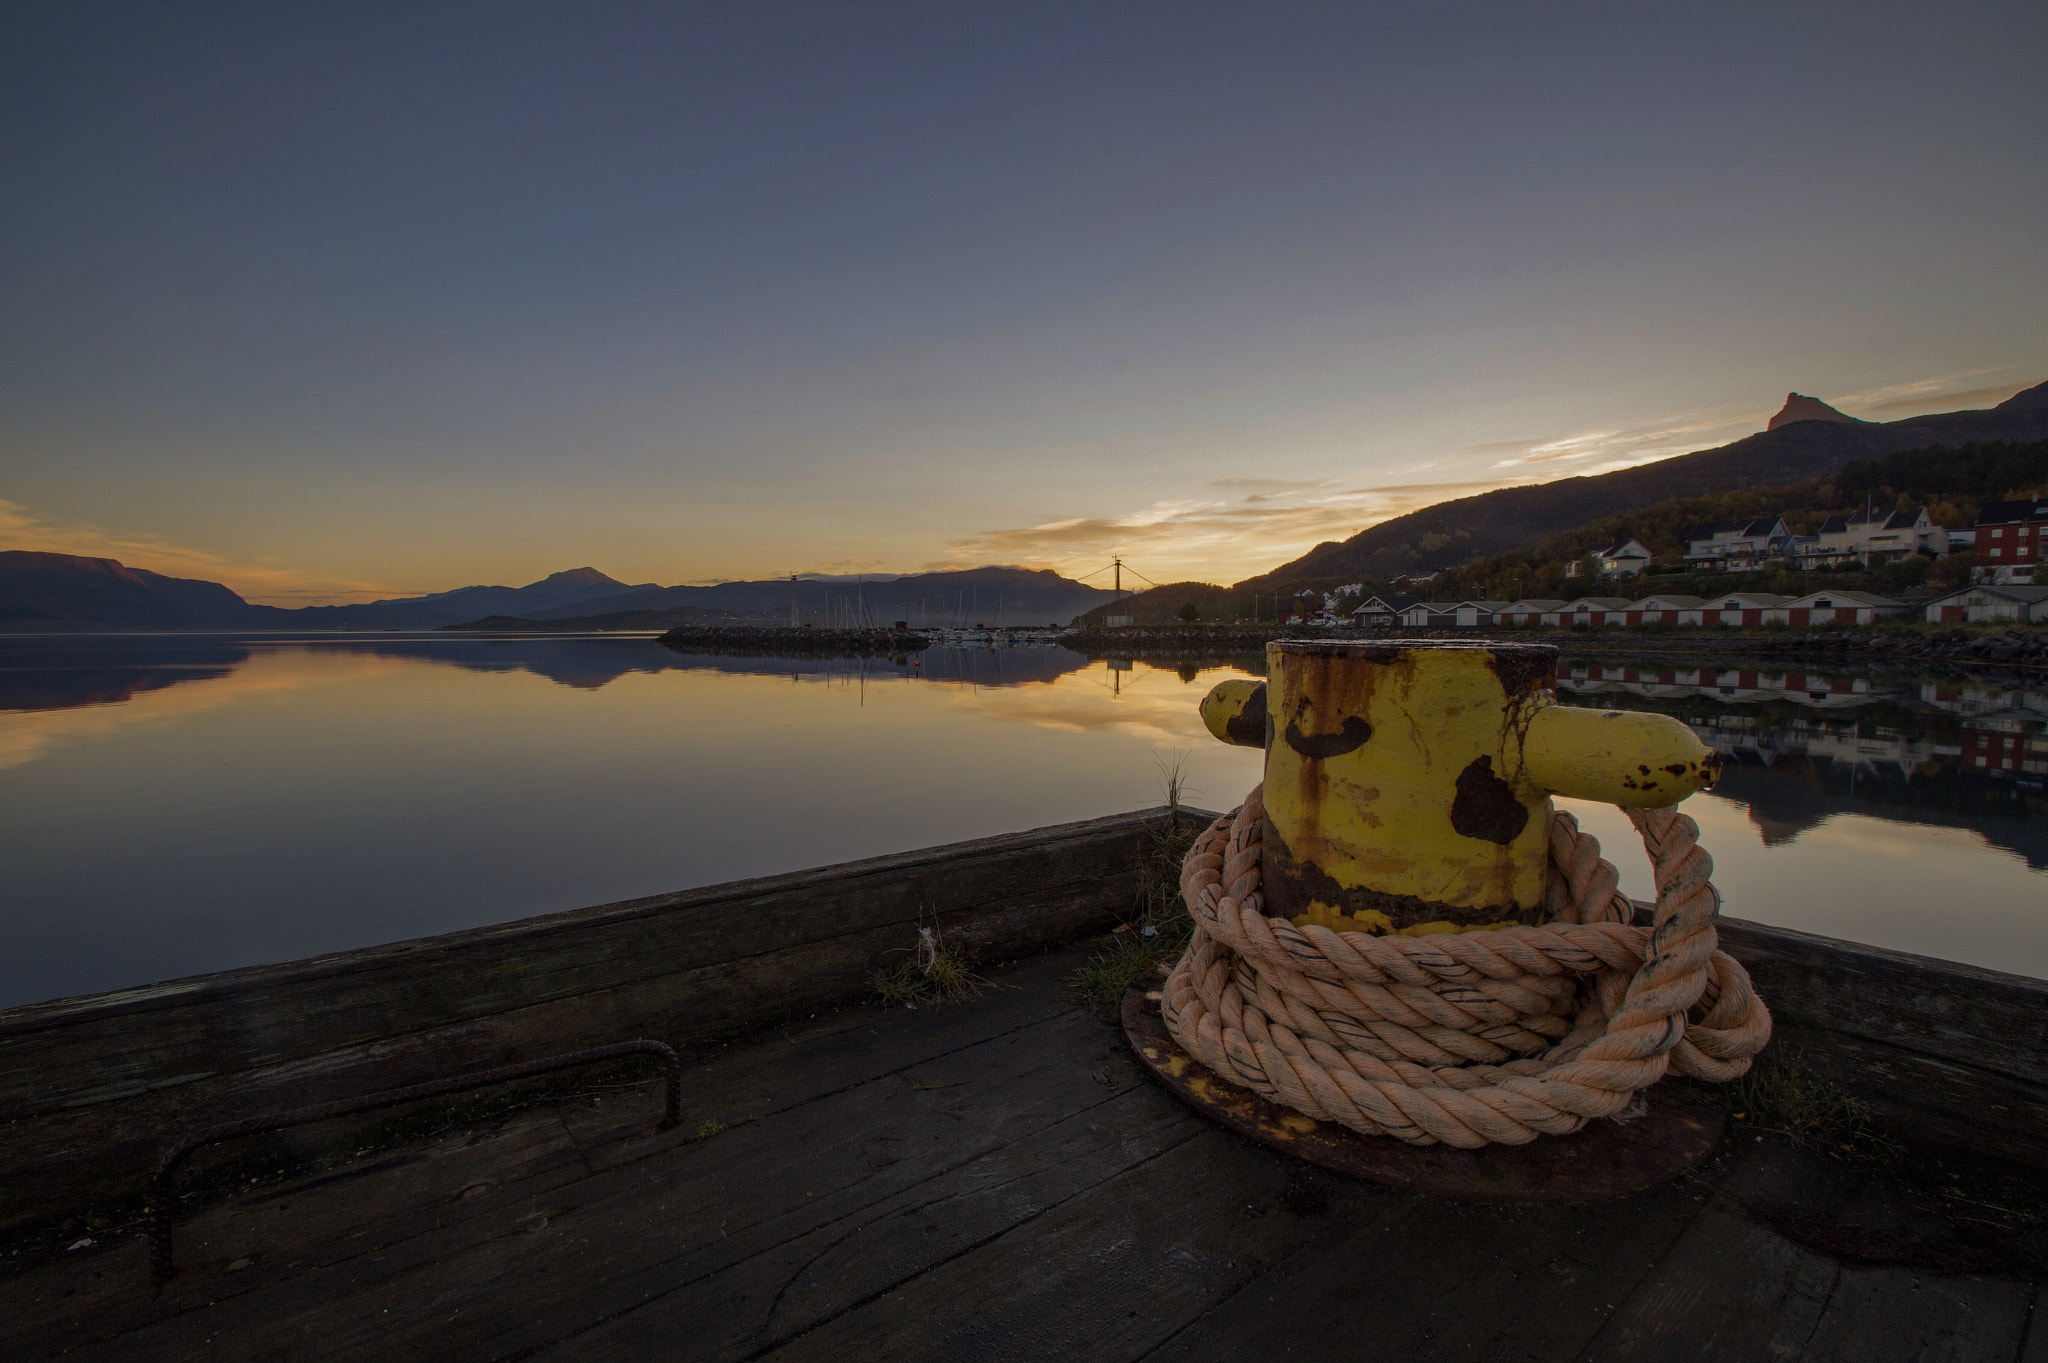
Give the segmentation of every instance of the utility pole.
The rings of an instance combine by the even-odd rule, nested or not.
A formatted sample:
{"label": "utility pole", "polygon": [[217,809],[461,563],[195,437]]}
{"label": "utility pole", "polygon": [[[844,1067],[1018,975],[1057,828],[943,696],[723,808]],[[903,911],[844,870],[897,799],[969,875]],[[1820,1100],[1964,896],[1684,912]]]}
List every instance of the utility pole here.
{"label": "utility pole", "polygon": [[797,576],[793,573],[790,577],[790,627],[794,629],[798,626],[797,585]]}
{"label": "utility pole", "polygon": [[1122,565],[1120,556],[1113,556],[1113,563],[1115,570],[1115,599],[1121,599],[1121,571]]}

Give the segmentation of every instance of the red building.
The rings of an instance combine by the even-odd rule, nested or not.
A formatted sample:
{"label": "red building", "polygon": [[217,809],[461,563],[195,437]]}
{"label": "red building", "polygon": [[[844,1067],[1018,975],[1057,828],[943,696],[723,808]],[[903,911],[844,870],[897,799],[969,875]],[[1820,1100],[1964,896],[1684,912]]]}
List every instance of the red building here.
{"label": "red building", "polygon": [[1980,565],[1991,567],[2006,567],[2035,564],[2041,557],[2040,542],[2048,533],[2048,498],[2031,500],[1990,502],[1983,505],[1977,518],[1976,549]]}

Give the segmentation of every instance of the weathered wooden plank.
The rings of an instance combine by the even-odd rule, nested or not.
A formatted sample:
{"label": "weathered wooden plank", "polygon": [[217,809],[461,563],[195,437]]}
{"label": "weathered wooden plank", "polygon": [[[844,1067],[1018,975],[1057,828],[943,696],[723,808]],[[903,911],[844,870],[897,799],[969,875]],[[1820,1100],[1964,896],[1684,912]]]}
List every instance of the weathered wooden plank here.
{"label": "weathered wooden plank", "polygon": [[1943,1145],[2038,1166],[2048,1165],[2048,1088],[1831,1030],[1788,1024],[1779,1027],[1772,1044],[1801,1057],[1812,1070],[1863,1101],[1888,1130],[1911,1140]]}
{"label": "weathered wooden plank", "polygon": [[1832,1260],[1809,1251],[1720,1207],[1706,1208],[1634,1293],[1623,1302],[1581,1356],[1583,1363],[1676,1363],[1680,1360],[1801,1359],[1818,1325],[1841,1271]]}
{"label": "weathered wooden plank", "polygon": [[[642,1160],[507,1206],[496,1224],[432,1229],[380,1253],[297,1276],[262,1293],[221,1302],[204,1312],[216,1357],[274,1357],[316,1340],[322,1357],[453,1356],[474,1337],[500,1335],[528,1322],[561,1334],[563,1317],[590,1322],[634,1301],[630,1280],[670,1269],[693,1277],[776,1246],[959,1163],[1073,1116],[1077,1088],[1095,1103],[1101,1088],[1054,1069],[1035,1084],[988,1083],[964,1104],[972,1118],[946,1108],[964,1105],[948,1088],[921,1092],[902,1074],[842,1092],[701,1144],[672,1146],[655,1173]],[[198,1327],[179,1320],[106,1344],[116,1355],[170,1347]],[[954,1056],[954,1063],[987,1075],[986,1051],[1000,1039]],[[875,1158],[877,1137],[904,1153],[890,1162]]]}
{"label": "weathered wooden plank", "polygon": [[[714,1268],[698,1254],[615,1277],[579,1273],[573,1305],[558,1293],[553,1319],[483,1338],[450,1358],[524,1357],[531,1348],[548,1345],[537,1357],[671,1358],[678,1339],[687,1338],[694,1358],[743,1358],[800,1333],[1098,1185],[1116,1173],[1189,1137],[1197,1123],[1188,1113],[1162,1105],[1149,1093],[1124,1090],[1040,1131],[769,1248]],[[595,1328],[574,1327],[579,1316]]]}
{"label": "weathered wooden plank", "polygon": [[[1130,902],[1147,826],[1163,812],[1147,812],[569,913],[415,942],[0,1012],[0,1227],[89,1200],[131,1194],[154,1154],[177,1130],[639,1034],[683,1044],[725,1034],[861,991],[871,971],[914,943],[922,921],[989,957],[1024,953],[1102,925]],[[323,1148],[333,1130],[301,1131],[286,1148]]]}
{"label": "weathered wooden plank", "polygon": [[[1306,1243],[1319,1221],[1289,1207],[1290,1161],[1206,1124],[1196,1135],[966,1254],[961,1255],[759,1356],[776,1360],[868,1358],[1039,1358],[1125,1360],[1146,1356],[1194,1318]],[[1347,1214],[1372,1193],[1338,1186],[1329,1194],[1336,1214]],[[564,1352],[563,1358],[598,1356],[591,1352]]]}
{"label": "weathered wooden plank", "polygon": [[[29,1307],[36,1294],[70,1292],[67,1307],[86,1316],[83,1326],[48,1331],[64,1348],[119,1335],[197,1303],[223,1302],[294,1280],[318,1278],[317,1294],[338,1299],[473,1243],[502,1235],[549,1199],[601,1200],[603,1184],[570,1189],[584,1170],[689,1158],[689,1134],[705,1119],[767,1118],[1039,1026],[1072,1013],[1058,996],[1058,983],[1084,953],[1070,948],[997,972],[999,987],[969,1008],[913,1011],[852,1009],[715,1052],[686,1073],[685,1126],[674,1135],[651,1132],[660,1089],[652,1085],[614,1097],[607,1108],[547,1109],[478,1131],[460,1132],[425,1148],[446,1166],[422,1174],[417,1151],[394,1169],[381,1159],[367,1178],[364,1165],[327,1170],[207,1207],[179,1230],[181,1272],[162,1302],[152,1300],[140,1244],[60,1263],[0,1286],[0,1305],[12,1305],[30,1341],[44,1316]],[[549,1159],[528,1164],[520,1140],[504,1146],[498,1136],[528,1126],[546,1127]],[[747,1140],[775,1139],[748,1125],[723,1138],[732,1159]],[[272,1217],[280,1204],[323,1209],[280,1226]],[[329,1196],[339,1177],[370,1198]],[[239,1274],[224,1272],[227,1261],[245,1254],[255,1261]],[[650,1176],[644,1168],[616,1175],[631,1189]],[[407,1242],[436,1236],[428,1249]]]}
{"label": "weathered wooden plank", "polygon": [[1975,1070],[2048,1088],[2048,981],[1732,919],[1722,919],[1719,926],[1722,946],[1743,963],[1778,1020],[1813,1031],[1840,1033]]}
{"label": "weathered wooden plank", "polygon": [[556,1113],[546,1108],[251,1191],[230,1200],[206,1203],[176,1228],[179,1273],[160,1296],[153,1292],[145,1247],[138,1236],[106,1251],[0,1281],[0,1357],[26,1358],[63,1353],[166,1321],[215,1301],[228,1300],[351,1257],[380,1251],[379,1235],[399,1225],[425,1220],[440,1227],[503,1214],[506,1203],[589,1176],[589,1169]]}
{"label": "weathered wooden plank", "polygon": [[1691,1178],[1624,1198],[1581,1204],[1480,1206],[1412,1194],[1368,1204],[1365,1215],[1333,1218],[1311,1243],[1188,1326],[1158,1352],[1160,1358],[1232,1360],[1250,1358],[1574,1359],[1698,1215],[1708,1187]]}
{"label": "weathered wooden plank", "polygon": [[2037,1287],[2033,1309],[2026,1339],[2019,1356],[2019,1363],[2048,1363],[2048,1284]]}
{"label": "weathered wooden plank", "polygon": [[2018,1357],[2034,1290],[2033,1284],[1981,1276],[1942,1277],[1903,1269],[1845,1269],[1802,1357],[1809,1363],[2012,1363]]}

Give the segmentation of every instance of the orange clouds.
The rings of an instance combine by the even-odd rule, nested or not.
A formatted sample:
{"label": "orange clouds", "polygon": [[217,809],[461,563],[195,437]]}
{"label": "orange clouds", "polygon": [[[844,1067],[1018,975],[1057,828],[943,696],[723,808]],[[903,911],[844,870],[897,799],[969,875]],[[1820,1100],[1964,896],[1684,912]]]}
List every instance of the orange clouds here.
{"label": "orange clouds", "polygon": [[116,559],[125,565],[170,576],[222,582],[254,603],[289,607],[371,600],[403,594],[365,581],[329,578],[280,565],[274,560],[240,564],[214,554],[173,544],[153,535],[117,532],[83,522],[67,522],[48,517],[18,503],[0,499],[0,550],[20,550]]}

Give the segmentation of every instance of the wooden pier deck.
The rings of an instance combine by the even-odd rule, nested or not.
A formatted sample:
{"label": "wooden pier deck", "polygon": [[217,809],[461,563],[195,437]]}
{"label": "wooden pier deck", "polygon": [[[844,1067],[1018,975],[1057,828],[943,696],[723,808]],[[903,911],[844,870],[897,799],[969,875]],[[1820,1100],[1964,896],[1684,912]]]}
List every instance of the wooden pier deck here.
{"label": "wooden pier deck", "polygon": [[996,988],[952,1008],[832,1011],[690,1059],[682,1128],[657,1134],[658,1083],[541,1106],[203,1201],[177,1229],[178,1275],[153,1295],[140,1240],[118,1236],[0,1279],[0,1357],[114,1359],[987,1359],[1988,1360],[2048,1363],[2048,1309],[2036,1246],[1972,1232],[1967,1201],[1939,1199],[1870,1165],[1832,1162],[1738,1123],[1699,1174],[1629,1199],[1581,1205],[1473,1206],[1390,1192],[1296,1163],[1200,1119],[1143,1074],[1113,1025],[1070,1004],[1060,983],[1091,948],[1081,944],[990,973]]}

